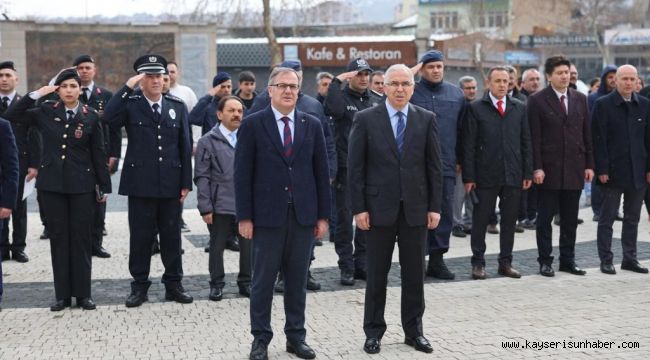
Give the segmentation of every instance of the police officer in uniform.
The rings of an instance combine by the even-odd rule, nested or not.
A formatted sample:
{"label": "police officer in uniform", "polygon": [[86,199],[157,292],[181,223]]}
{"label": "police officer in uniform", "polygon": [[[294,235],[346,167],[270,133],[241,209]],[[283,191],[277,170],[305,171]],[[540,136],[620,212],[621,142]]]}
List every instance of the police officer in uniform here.
{"label": "police officer in uniform", "polygon": [[[149,278],[152,244],[155,233],[159,229],[161,257],[165,270],[162,279],[166,289],[165,299],[183,303],[190,303],[194,300],[182,287],[181,282],[183,273],[181,255],[180,213],[182,204],[192,187],[191,142],[187,109],[182,100],[169,94],[162,95],[163,76],[167,64],[166,59],[159,55],[146,55],[135,60],[134,69],[138,75],[131,77],[106,105],[105,120],[114,128],[126,127],[128,142],[120,183],[119,194],[128,196],[130,240],[129,269],[134,279],[131,285],[132,290],[126,301],[126,307],[136,307],[148,300],[147,293],[151,282]],[[135,94],[133,90],[138,83],[142,92]]]}
{"label": "police officer in uniform", "polygon": [[[98,111],[79,103],[80,80],[75,69],[66,69],[57,76],[54,86],[45,86],[31,93],[6,111],[5,117],[14,122],[25,122],[38,127],[43,139],[43,156],[36,185],[48,224],[50,239],[56,301],[51,307],[51,311],[59,311],[71,305],[71,297],[76,297],[78,306],[86,310],[95,310],[95,305],[91,297],[91,230],[94,218],[93,211],[95,201],[105,202],[111,186]],[[60,101],[48,100],[37,107],[33,107],[36,100],[57,90]]]}
{"label": "police officer in uniform", "polygon": [[[109,157],[109,171],[114,172],[116,169],[117,161],[120,156],[121,146],[121,134],[118,129],[111,130],[108,125],[103,119],[104,110],[106,105],[112,96],[112,92],[95,84],[94,79],[96,72],[96,67],[95,60],[89,55],[80,55],[74,60],[73,65],[77,69],[81,82],[81,91],[79,99],[83,103],[95,109],[100,116],[100,123],[103,129],[105,150]],[[95,218],[92,233],[93,240],[92,255],[101,258],[109,258],[111,255],[102,247],[103,234],[105,227],[106,203],[97,203],[95,211]]]}

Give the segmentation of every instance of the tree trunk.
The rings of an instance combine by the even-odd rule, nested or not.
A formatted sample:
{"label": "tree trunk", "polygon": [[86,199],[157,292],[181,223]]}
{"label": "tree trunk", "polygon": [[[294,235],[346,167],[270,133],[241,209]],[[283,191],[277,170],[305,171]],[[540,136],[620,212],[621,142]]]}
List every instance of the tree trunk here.
{"label": "tree trunk", "polygon": [[271,66],[275,65],[279,63],[283,60],[281,49],[277,41],[274,30],[272,25],[270,4],[270,0],[263,0],[263,20],[264,32],[267,38],[270,51],[271,51]]}

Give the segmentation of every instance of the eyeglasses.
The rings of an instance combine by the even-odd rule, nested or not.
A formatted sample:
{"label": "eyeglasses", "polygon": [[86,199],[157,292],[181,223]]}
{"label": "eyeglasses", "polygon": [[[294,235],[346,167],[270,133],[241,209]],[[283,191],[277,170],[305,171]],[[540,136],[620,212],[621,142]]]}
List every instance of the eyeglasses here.
{"label": "eyeglasses", "polygon": [[399,88],[400,86],[403,88],[407,88],[413,85],[413,83],[409,82],[391,82],[384,85],[394,88]]}
{"label": "eyeglasses", "polygon": [[295,84],[290,84],[280,83],[278,84],[273,84],[269,85],[277,88],[281,90],[281,91],[285,91],[288,89],[292,92],[293,92],[297,91],[300,87],[299,85]]}

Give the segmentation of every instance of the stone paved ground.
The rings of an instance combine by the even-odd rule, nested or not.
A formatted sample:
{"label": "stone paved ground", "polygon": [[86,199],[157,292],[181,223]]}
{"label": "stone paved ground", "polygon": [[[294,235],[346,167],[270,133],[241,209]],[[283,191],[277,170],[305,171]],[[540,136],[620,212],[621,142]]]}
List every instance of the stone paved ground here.
{"label": "stone paved ground", "polygon": [[[403,344],[399,313],[400,300],[399,267],[396,262],[390,275],[386,316],[389,325],[380,354],[368,357],[362,350],[363,336],[362,325],[364,283],[349,287],[340,287],[333,244],[327,241],[317,251],[312,273],[323,284],[323,290],[308,293],[307,315],[308,341],[317,352],[318,359],[477,359],[492,358],[649,359],[650,353],[650,276],[621,271],[613,277],[598,272],[595,237],[596,228],[588,208],[579,213],[587,221],[578,229],[577,262],[589,272],[584,278],[562,273],[550,279],[537,275],[535,233],[528,231],[516,237],[514,264],[525,275],[519,280],[500,278],[496,273],[497,236],[488,235],[488,281],[470,281],[469,239],[452,238],[452,247],[447,258],[451,269],[457,273],[457,280],[450,282],[427,281],[425,288],[427,305],[423,329],[434,347],[434,355],[424,355]],[[208,234],[191,199],[183,216],[193,231],[183,235],[185,286],[195,297],[195,303],[183,305],[164,301],[164,287],[159,283],[162,267],[158,255],[152,259],[154,283],[149,294],[150,302],[137,309],[125,309],[124,300],[129,291],[128,254],[128,230],[125,198],[114,194],[110,200],[105,246],[114,256],[109,259],[93,259],[93,295],[99,309],[89,312],[74,308],[54,314],[47,308],[54,297],[48,241],[38,240],[41,229],[35,204],[30,197],[29,230],[27,252],[31,260],[23,265],[10,260],[3,263],[6,287],[0,315],[0,359],[246,359],[250,347],[248,300],[238,296],[236,287],[237,253],[226,251],[227,279],[226,296],[222,302],[208,302],[208,255],[202,250]],[[295,359],[284,351],[282,295],[274,297],[273,327],[277,335],[270,347],[270,359]],[[644,215],[639,232],[639,258],[644,265],[650,266],[650,225]],[[569,349],[570,343],[615,341],[611,349]],[[525,346],[534,347],[537,341],[558,342],[559,348],[503,349],[504,342]],[[620,262],[620,241],[614,241],[615,260]],[[624,342],[638,342],[636,349],[622,348]],[[620,234],[620,223],[616,223],[615,234]]]}

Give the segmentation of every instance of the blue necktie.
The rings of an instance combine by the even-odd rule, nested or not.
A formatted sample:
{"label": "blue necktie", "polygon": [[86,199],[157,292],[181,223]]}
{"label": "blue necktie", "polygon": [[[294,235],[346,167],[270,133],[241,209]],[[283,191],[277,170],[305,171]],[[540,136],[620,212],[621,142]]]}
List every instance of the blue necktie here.
{"label": "blue necktie", "polygon": [[153,114],[153,118],[156,123],[160,123],[161,117],[159,111],[160,106],[156,103],[155,102],[152,106]]}
{"label": "blue necktie", "polygon": [[67,113],[67,122],[70,123],[73,121],[74,115],[74,111],[72,110],[68,110]]}
{"label": "blue necktie", "polygon": [[401,154],[404,142],[405,122],[405,118],[403,113],[401,112],[397,112],[398,119],[396,131],[396,140],[398,152]]}
{"label": "blue necktie", "polygon": [[232,132],[229,135],[229,136],[231,140],[231,144],[233,147],[233,149],[236,145],[237,140],[236,133]]}

